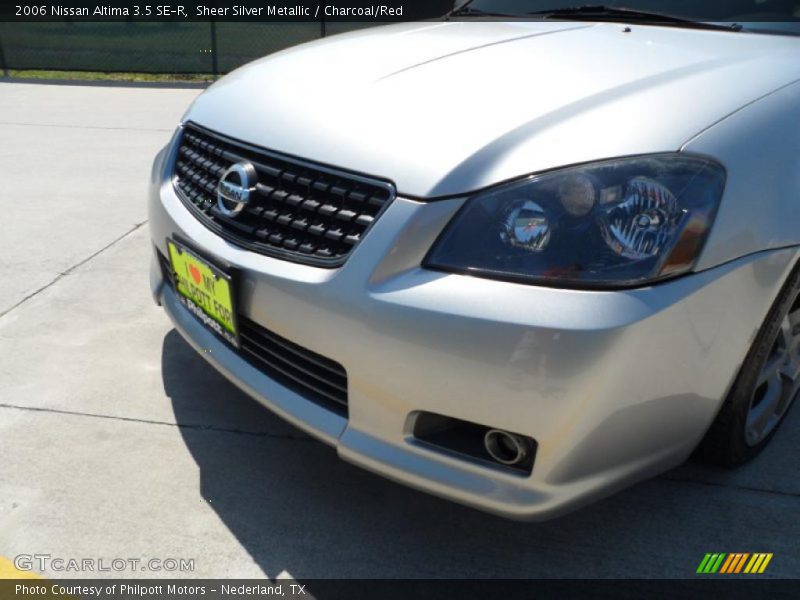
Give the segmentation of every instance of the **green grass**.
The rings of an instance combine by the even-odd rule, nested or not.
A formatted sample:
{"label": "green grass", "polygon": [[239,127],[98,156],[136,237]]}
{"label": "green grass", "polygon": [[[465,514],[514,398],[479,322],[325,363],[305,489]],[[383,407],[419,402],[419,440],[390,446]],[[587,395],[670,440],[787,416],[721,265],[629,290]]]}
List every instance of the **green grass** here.
{"label": "green grass", "polygon": [[110,73],[86,71],[31,70],[16,70],[12,69],[8,71],[10,77],[24,79],[57,80],[102,81],[143,82],[177,82],[200,83],[213,82],[214,78],[211,74],[163,74],[110,72]]}

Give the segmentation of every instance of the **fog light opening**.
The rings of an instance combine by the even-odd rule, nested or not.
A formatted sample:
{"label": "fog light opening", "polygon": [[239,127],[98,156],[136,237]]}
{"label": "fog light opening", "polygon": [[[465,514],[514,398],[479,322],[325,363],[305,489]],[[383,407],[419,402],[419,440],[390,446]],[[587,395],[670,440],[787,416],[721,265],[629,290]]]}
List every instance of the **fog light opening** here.
{"label": "fog light opening", "polygon": [[421,411],[410,414],[405,430],[411,434],[410,442],[452,457],[496,470],[520,476],[531,475],[537,449],[537,441],[531,437],[498,429],[438,414]]}
{"label": "fog light opening", "polygon": [[484,437],[484,443],[486,451],[494,460],[502,464],[511,466],[521,464],[528,458],[530,450],[527,441],[520,436],[502,430],[494,429],[487,431]]}

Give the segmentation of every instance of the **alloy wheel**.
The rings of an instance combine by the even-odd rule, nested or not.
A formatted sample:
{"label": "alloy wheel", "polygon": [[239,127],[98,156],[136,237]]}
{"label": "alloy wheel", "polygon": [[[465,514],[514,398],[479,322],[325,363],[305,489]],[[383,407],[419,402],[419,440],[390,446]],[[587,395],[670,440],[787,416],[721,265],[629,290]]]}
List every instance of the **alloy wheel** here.
{"label": "alloy wheel", "polygon": [[800,291],[793,300],[790,310],[781,322],[780,327],[769,354],[760,372],[750,404],[745,425],[746,442],[750,446],[756,446],[768,436],[779,423],[800,390]]}

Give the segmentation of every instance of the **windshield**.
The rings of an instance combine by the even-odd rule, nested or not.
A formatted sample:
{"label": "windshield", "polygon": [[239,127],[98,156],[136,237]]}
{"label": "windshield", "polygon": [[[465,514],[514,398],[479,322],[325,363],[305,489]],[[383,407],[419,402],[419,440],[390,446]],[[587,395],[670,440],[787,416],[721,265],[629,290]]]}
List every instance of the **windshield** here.
{"label": "windshield", "polygon": [[522,15],[534,12],[575,8],[588,5],[603,5],[610,8],[617,8],[656,13],[699,22],[732,22],[739,23],[752,30],[771,30],[776,32],[800,34],[800,0],[606,0],[473,0],[466,5],[470,10],[497,14]]}

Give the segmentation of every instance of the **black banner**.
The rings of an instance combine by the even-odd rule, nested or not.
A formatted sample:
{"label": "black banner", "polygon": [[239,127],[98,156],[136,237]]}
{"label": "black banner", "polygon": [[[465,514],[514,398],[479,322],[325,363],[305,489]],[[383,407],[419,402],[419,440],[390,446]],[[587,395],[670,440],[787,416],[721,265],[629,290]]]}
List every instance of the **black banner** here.
{"label": "black banner", "polygon": [[381,23],[420,20],[441,16],[453,7],[453,0],[412,1],[406,0],[288,0],[160,0],[156,2],[151,0],[3,0],[0,4],[0,20],[12,22],[80,21],[132,21],[136,22],[169,21],[184,22],[209,20],[247,22],[310,22],[324,20],[335,22],[370,22]]}
{"label": "black banner", "polygon": [[763,598],[778,599],[800,597],[800,581],[749,579],[745,575],[684,580],[380,580],[190,580],[48,580],[44,579],[0,580],[0,596],[3,600],[22,599],[73,600],[78,598],[96,600],[203,600],[285,598],[293,600],[426,600],[454,598],[460,600],[501,598],[505,600],[544,598],[598,598],[611,600],[676,598],[705,600],[714,594],[727,599]]}
{"label": "black banner", "polygon": [[[439,18],[457,8],[470,5],[471,10],[460,15],[475,19],[558,19],[558,15],[544,16],[540,13],[563,8],[579,8],[590,9],[583,15],[564,17],[570,20],[592,20],[590,12],[602,7],[601,3],[561,0],[158,0],[17,0],[0,0],[0,22],[185,22],[202,21],[241,22],[279,22],[386,23]],[[789,4],[774,7],[759,0],[746,0],[738,7],[717,2],[672,3],[668,0],[611,0],[605,4],[613,8],[644,10],[657,14],[668,14],[699,21],[759,22],[800,22],[800,10]],[[643,16],[631,17],[636,22],[642,23]],[[611,20],[617,21],[625,19],[616,14]]]}

